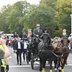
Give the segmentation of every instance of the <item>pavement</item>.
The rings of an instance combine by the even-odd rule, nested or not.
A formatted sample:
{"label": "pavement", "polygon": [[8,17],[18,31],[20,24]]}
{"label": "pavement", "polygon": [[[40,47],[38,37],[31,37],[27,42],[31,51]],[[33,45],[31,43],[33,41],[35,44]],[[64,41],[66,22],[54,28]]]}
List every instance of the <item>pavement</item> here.
{"label": "pavement", "polygon": [[[10,68],[10,71],[8,72],[41,72],[37,69],[39,68],[35,68],[33,71],[31,68],[26,68],[20,67],[22,68]],[[65,72],[72,72],[72,67],[65,67]],[[48,67],[46,71],[49,72],[49,68]],[[54,70],[52,71],[54,72]]]}
{"label": "pavement", "polygon": [[[34,70],[31,69],[31,65],[29,64],[28,66],[27,63],[23,61],[23,58],[22,61],[22,65],[17,65],[16,59],[16,55],[17,54],[13,53],[12,47],[11,49],[10,47],[11,55],[9,59],[9,68],[10,66],[9,72],[40,72],[39,69],[39,64],[35,64],[34,66]],[[72,51],[69,55],[67,62],[67,65],[65,67],[65,72],[72,72]],[[49,72],[49,66],[47,64],[47,69],[46,67],[47,72]],[[52,71],[54,72],[54,70]]]}

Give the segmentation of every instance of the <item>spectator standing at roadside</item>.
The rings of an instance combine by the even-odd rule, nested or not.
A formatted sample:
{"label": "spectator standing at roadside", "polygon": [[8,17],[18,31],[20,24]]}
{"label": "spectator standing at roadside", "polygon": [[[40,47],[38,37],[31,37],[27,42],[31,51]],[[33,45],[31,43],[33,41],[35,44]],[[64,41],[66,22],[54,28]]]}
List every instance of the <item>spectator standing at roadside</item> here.
{"label": "spectator standing at roadside", "polygon": [[63,36],[61,37],[68,37],[67,32],[67,30],[65,29],[63,29]]}
{"label": "spectator standing at roadside", "polygon": [[18,36],[17,32],[14,33],[14,38],[17,38]]}
{"label": "spectator standing at roadside", "polygon": [[69,45],[69,49],[72,49],[72,34],[70,34],[70,36],[68,38],[70,42]]}
{"label": "spectator standing at roadside", "polygon": [[22,39],[23,45],[23,58],[25,62],[26,60],[27,49],[28,39],[28,38],[26,33],[24,32]]}
{"label": "spectator standing at roadside", "polygon": [[13,42],[13,46],[15,53],[16,51],[17,59],[17,64],[21,65],[22,64],[22,60],[21,55],[23,50],[23,46],[21,40],[21,38],[20,37],[16,38],[17,39]]}

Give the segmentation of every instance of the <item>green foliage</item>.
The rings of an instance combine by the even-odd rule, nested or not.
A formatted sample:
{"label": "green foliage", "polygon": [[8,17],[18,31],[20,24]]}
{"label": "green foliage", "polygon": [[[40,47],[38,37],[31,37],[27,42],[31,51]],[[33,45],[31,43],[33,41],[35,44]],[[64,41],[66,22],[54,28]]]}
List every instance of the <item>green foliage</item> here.
{"label": "green foliage", "polygon": [[36,24],[39,23],[41,24],[42,29],[47,28],[51,35],[52,36],[61,36],[62,34],[63,27],[64,28],[66,28],[69,34],[70,32],[70,21],[71,7],[70,0],[41,0],[40,4],[38,6],[34,5],[31,5],[25,1],[20,1],[16,3],[15,4],[10,6],[11,5],[4,6],[1,12],[0,13],[0,31],[4,31],[6,33],[10,33],[8,32],[12,33],[16,31],[19,35],[20,34],[25,31],[26,31],[30,28],[33,28],[31,29],[35,28]]}
{"label": "green foliage", "polygon": [[70,0],[57,0],[56,5],[56,13],[55,17],[56,19],[57,25],[63,29],[64,28],[66,28],[69,34],[70,32],[70,22],[71,18],[70,20],[71,8],[71,4]]}

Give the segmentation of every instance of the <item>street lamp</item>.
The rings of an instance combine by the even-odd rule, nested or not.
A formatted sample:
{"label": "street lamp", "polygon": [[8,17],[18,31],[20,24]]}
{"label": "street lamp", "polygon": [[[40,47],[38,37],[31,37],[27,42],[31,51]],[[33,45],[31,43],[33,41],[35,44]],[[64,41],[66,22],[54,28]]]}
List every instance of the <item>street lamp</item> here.
{"label": "street lamp", "polygon": [[72,33],[72,14],[70,15],[71,17],[71,35]]}

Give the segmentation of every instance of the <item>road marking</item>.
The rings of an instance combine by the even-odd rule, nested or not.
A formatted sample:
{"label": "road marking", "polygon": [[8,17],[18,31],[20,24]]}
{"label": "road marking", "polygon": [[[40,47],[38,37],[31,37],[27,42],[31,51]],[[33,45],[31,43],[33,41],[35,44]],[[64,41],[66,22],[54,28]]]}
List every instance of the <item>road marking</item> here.
{"label": "road marking", "polygon": [[65,66],[72,66],[72,64],[68,64]]}
{"label": "road marking", "polygon": [[32,67],[29,65],[15,65],[13,66],[8,66],[11,68],[24,68],[22,67],[27,68]]}
{"label": "road marking", "polygon": [[[31,65],[14,65],[12,66],[8,66],[11,68],[24,68],[22,67],[27,68],[31,67]],[[72,64],[67,64],[69,65],[65,65],[67,66],[65,67],[72,66]],[[35,65],[35,67],[38,66],[40,65]],[[45,65],[48,66],[50,65]],[[53,66],[54,66],[54,65],[53,64]]]}

